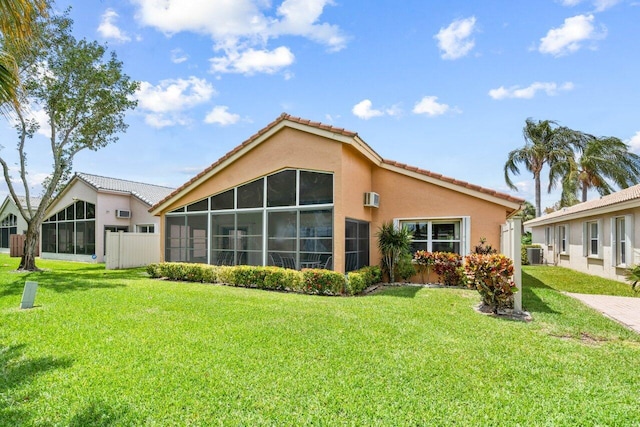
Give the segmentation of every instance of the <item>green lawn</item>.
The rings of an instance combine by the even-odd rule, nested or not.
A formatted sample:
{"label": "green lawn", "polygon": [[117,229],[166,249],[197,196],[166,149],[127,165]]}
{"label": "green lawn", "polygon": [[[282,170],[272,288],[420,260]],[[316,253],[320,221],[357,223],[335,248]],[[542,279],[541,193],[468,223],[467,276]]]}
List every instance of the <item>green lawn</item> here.
{"label": "green lawn", "polygon": [[[18,261],[0,254],[0,424],[52,426],[129,425],[527,425],[635,425],[640,424],[638,368],[640,337],[562,294],[532,273],[525,275],[524,305],[535,318],[530,324],[481,316],[472,309],[480,301],[476,292],[458,289],[394,288],[366,297],[320,297],[209,285],[149,280],[142,270],[107,272],[100,266],[40,261],[38,265],[51,271],[34,274],[13,273]],[[40,282],[34,310],[19,310],[22,288],[26,279]]]}

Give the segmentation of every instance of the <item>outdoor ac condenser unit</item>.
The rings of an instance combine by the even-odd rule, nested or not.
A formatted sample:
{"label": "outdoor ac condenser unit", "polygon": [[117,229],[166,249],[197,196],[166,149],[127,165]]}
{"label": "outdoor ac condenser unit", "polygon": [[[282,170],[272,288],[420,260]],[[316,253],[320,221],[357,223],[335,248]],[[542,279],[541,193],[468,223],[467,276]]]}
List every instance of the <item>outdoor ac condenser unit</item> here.
{"label": "outdoor ac condenser unit", "polygon": [[128,210],[117,210],[115,211],[117,219],[118,218],[123,218],[127,219],[131,217],[131,212]]}
{"label": "outdoor ac condenser unit", "polygon": [[364,206],[367,207],[373,207],[378,208],[379,206],[379,194],[374,192],[365,192],[364,195]]}
{"label": "outdoor ac condenser unit", "polygon": [[534,265],[539,265],[543,263],[543,259],[542,248],[530,247],[526,249],[527,251],[527,257],[529,261],[529,264]]}

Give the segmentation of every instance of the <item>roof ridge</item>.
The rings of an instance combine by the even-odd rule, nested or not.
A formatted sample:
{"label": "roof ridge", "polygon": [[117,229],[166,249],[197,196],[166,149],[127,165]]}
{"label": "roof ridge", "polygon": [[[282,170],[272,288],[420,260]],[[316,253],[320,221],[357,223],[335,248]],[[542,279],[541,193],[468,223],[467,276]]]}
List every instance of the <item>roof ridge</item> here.
{"label": "roof ridge", "polygon": [[[106,179],[114,180],[124,182],[129,182],[129,183],[145,185],[168,189],[176,189],[173,187],[165,186],[161,185],[130,180],[105,176],[93,174],[89,174],[84,172],[76,172],[76,175],[81,176],[81,175]],[[100,188],[100,186],[92,182],[96,187]]]}

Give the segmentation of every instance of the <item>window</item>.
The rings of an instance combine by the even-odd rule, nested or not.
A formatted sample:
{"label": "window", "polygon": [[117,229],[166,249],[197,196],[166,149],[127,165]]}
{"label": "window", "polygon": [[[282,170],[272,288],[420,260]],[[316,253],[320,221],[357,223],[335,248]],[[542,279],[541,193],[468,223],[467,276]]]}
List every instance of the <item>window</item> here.
{"label": "window", "polygon": [[365,266],[369,265],[369,231],[370,227],[368,222],[347,219],[345,223],[345,272],[356,270]]}
{"label": "window", "polygon": [[451,252],[463,255],[469,251],[467,242],[465,229],[468,225],[468,218],[463,218],[459,219],[436,219],[400,220],[399,225],[407,228],[413,235],[411,251],[424,250],[431,252],[441,251],[444,252]]}
{"label": "window", "polygon": [[633,258],[633,231],[634,219],[633,215],[628,215],[617,217],[611,219],[612,260],[612,265],[614,266],[625,267],[634,263]]}
{"label": "window", "polygon": [[568,226],[566,225],[561,225],[559,226],[558,227],[558,237],[559,247],[558,249],[560,254],[567,254],[569,246],[568,245]]}
{"label": "window", "polygon": [[155,232],[155,226],[152,224],[148,224],[150,225],[144,224],[146,225],[137,225],[137,232],[140,233],[149,233],[151,234]]}
{"label": "window", "polygon": [[602,220],[598,220],[596,221],[591,221],[583,223],[583,252],[584,256],[595,258],[602,258],[602,239],[601,235],[602,227]]}
{"label": "window", "polygon": [[[327,265],[333,253],[333,175],[329,173],[286,169],[213,195],[208,198],[174,210],[166,214],[165,261],[206,262],[217,265],[278,265],[297,269],[306,267]],[[207,221],[200,219],[194,224],[192,218],[202,212],[208,212]]]}
{"label": "window", "polygon": [[9,213],[0,223],[0,248],[9,248],[10,244],[10,235],[17,234],[17,216],[11,213]]}
{"label": "window", "polygon": [[42,227],[42,252],[82,255],[91,255],[95,254],[95,205],[84,201],[77,201],[53,215],[43,222]]}

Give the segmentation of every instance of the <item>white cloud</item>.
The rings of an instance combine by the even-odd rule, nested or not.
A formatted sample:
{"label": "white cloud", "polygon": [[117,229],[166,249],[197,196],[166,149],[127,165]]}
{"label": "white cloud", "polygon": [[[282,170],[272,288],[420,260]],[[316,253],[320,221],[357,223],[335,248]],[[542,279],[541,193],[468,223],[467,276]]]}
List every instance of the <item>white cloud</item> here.
{"label": "white cloud", "polygon": [[458,59],[468,54],[474,46],[476,42],[470,37],[475,30],[476,18],[472,16],[470,18],[455,20],[447,28],[441,28],[439,32],[434,36],[438,41],[438,46],[442,52],[441,57],[444,59]]}
{"label": "white cloud", "polygon": [[573,53],[580,49],[585,41],[594,41],[606,37],[606,30],[603,26],[598,32],[594,26],[594,16],[590,14],[588,15],[579,15],[565,19],[562,26],[550,30],[545,37],[541,38],[541,43],[538,50],[542,53],[549,54],[557,57]]}
{"label": "white cloud", "polygon": [[369,99],[365,99],[357,104],[352,108],[352,113],[356,116],[362,119],[367,120],[374,117],[383,116],[384,112],[380,110],[372,109],[372,103]]}
{"label": "white cloud", "polygon": [[176,49],[171,50],[171,61],[174,63],[178,64],[184,62],[188,60],[189,56],[185,53],[180,48],[176,48]]}
{"label": "white cloud", "polygon": [[519,86],[513,86],[506,88],[503,86],[489,91],[489,95],[494,99],[500,100],[501,99],[509,98],[532,99],[538,91],[543,91],[550,96],[556,95],[560,91],[568,91],[574,88],[573,82],[566,82],[560,85],[559,85],[554,82],[533,82],[530,86],[523,88]]}
{"label": "white cloud", "polygon": [[250,75],[257,73],[264,73],[271,74],[275,73],[281,69],[287,67],[293,63],[295,58],[293,54],[287,47],[281,46],[272,51],[248,49],[242,52],[235,50],[227,50],[225,57],[216,57],[211,59],[211,71],[215,73],[238,73]]}
{"label": "white cloud", "polygon": [[627,145],[629,145],[631,151],[637,154],[640,154],[640,131],[637,131],[636,134],[627,141],[626,140]]}
{"label": "white cloud", "polygon": [[367,120],[374,117],[385,116],[383,115],[394,116],[398,116],[402,114],[402,110],[399,105],[393,105],[392,107],[381,110],[372,108],[372,103],[369,99],[365,99],[357,104],[352,108],[352,113],[356,116],[362,119]]}
{"label": "white cloud", "polygon": [[426,96],[419,100],[415,105],[412,111],[416,114],[425,114],[432,117],[444,114],[452,109],[449,106],[449,105],[437,102],[438,97],[434,96]]}
{"label": "white cloud", "polygon": [[225,126],[237,123],[240,119],[240,116],[238,114],[228,113],[228,106],[216,106],[205,116],[205,123],[214,124],[218,124],[222,126]]}
{"label": "white cloud", "polygon": [[103,13],[102,18],[97,30],[99,34],[103,37],[107,39],[111,39],[121,43],[130,41],[132,39],[118,27],[116,26],[115,22],[119,15],[113,9],[109,8]]}
{"label": "white cloud", "polygon": [[209,101],[216,93],[212,85],[205,80],[192,76],[187,79],[175,79],[163,80],[155,86],[148,82],[142,81],[136,95],[139,109],[144,110],[146,123],[151,126],[159,128],[174,125],[186,125],[190,120],[181,114],[186,110]]}
{"label": "white cloud", "polygon": [[[184,0],[131,0],[138,6],[136,18],[142,25],[151,26],[168,35],[184,32],[191,32],[208,35],[212,38],[215,50],[224,52],[224,56],[213,58],[211,71],[216,72],[238,72],[245,67],[254,72],[264,72],[271,73],[291,64],[294,57],[289,48],[282,46],[273,50],[268,48],[269,40],[283,36],[297,36],[309,39],[326,46],[330,51],[336,51],[346,47],[346,38],[338,26],[319,21],[326,5],[333,5],[333,0],[283,0],[275,10],[269,0],[202,0],[185,2]],[[236,63],[243,60],[261,62],[275,65],[255,66]]]}
{"label": "white cloud", "polygon": [[[593,0],[592,3],[594,7],[596,12],[601,12],[610,8],[621,2],[621,0]],[[572,7],[577,5],[583,2],[583,0],[561,0],[560,3],[564,6]]]}

